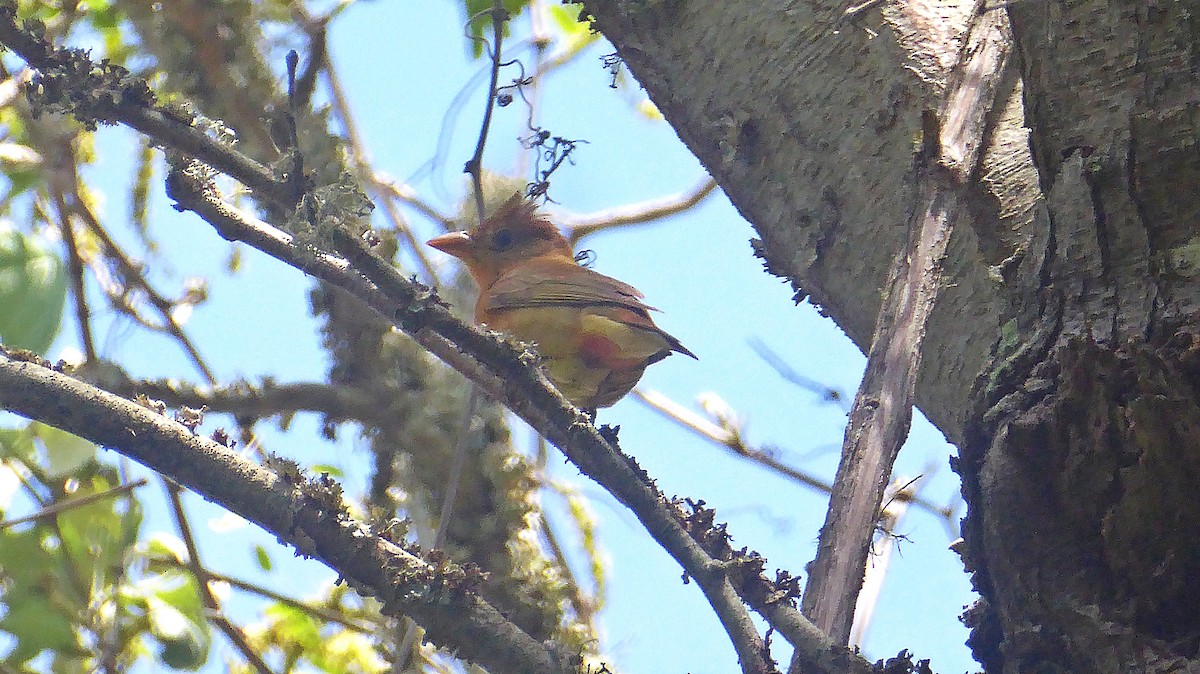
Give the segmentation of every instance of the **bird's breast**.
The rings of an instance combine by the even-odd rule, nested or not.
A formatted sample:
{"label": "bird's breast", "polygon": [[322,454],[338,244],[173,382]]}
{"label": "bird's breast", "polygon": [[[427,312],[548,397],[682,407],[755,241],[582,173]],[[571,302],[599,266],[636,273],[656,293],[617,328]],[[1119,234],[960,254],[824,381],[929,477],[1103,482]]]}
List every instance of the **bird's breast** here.
{"label": "bird's breast", "polygon": [[661,333],[622,320],[630,310],[613,307],[536,306],[485,312],[480,321],[521,341],[534,343],[548,377],[569,400],[586,408],[610,406],[625,395],[639,380],[647,364],[661,358],[671,348]]}

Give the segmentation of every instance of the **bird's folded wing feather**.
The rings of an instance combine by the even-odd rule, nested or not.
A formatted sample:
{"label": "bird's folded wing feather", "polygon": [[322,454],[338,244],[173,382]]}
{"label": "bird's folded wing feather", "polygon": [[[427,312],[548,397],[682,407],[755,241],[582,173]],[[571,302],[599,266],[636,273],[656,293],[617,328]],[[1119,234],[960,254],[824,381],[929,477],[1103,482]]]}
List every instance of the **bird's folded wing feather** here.
{"label": "bird's folded wing feather", "polygon": [[532,260],[499,278],[489,289],[485,308],[490,311],[539,306],[586,306],[605,305],[622,307],[640,313],[657,310],[641,301],[642,294],[632,286],[576,264],[572,261],[546,260]]}
{"label": "bird's folded wing feather", "polygon": [[[632,286],[578,265],[568,260],[545,259],[530,261],[502,276],[487,290],[482,310],[486,314],[524,308],[558,306],[574,306],[587,309],[588,314],[607,319],[613,323],[657,335],[662,340],[664,348],[697,358],[675,338],[655,325],[648,312],[658,310],[641,301],[642,293]],[[655,360],[667,355],[664,350]]]}

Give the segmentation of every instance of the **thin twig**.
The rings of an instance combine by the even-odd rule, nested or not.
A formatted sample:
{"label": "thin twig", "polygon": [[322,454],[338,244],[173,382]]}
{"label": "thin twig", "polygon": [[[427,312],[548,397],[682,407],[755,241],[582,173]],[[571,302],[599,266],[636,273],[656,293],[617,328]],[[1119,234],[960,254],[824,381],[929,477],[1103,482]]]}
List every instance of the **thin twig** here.
{"label": "thin twig", "polygon": [[584,216],[577,216],[568,220],[565,233],[572,245],[592,234],[614,228],[646,223],[678,214],[697,205],[713,192],[718,185],[713,178],[706,178],[690,190],[658,199],[597,212]]}
{"label": "thin twig", "polygon": [[881,511],[880,522],[872,547],[873,553],[864,571],[863,588],[857,599],[854,620],[850,635],[849,642],[852,646],[861,647],[874,616],[894,551],[904,537],[895,533],[907,511],[907,504],[915,499],[921,485],[921,478],[902,482],[895,480],[888,487],[886,504]]}
{"label": "thin twig", "polygon": [[439,522],[432,545],[439,550],[444,547],[468,453],[468,440],[471,435],[470,431],[481,396],[477,387],[472,384],[464,402],[455,437],[451,468],[446,480],[446,492],[439,518]]}
{"label": "thin twig", "polygon": [[105,251],[121,268],[122,278],[139,288],[145,293],[149,302],[158,312],[163,321],[163,329],[181,345],[191,361],[208,383],[216,383],[216,377],[203,358],[194,343],[175,317],[173,311],[174,303],[158,292],[144,276],[139,265],[135,264],[114,241],[90,209],[82,200],[75,198],[71,206],[71,212],[80,217],[90,230],[102,243]]}
{"label": "thin twig", "polygon": [[566,577],[566,587],[570,604],[577,620],[592,628],[595,613],[598,607],[595,599],[584,595],[579,578],[570,565],[566,554],[549,520],[544,511],[538,511],[539,527],[553,558]]}
{"label": "thin twig", "polygon": [[260,384],[238,383],[222,386],[201,388],[193,384],[171,380],[117,380],[107,373],[106,385],[109,391],[128,397],[143,394],[152,399],[159,400],[169,407],[185,406],[195,408],[206,406],[211,412],[231,414],[236,417],[255,418],[290,415],[299,412],[318,412],[335,421],[352,420],[369,425],[380,426],[394,419],[391,406],[380,403],[375,394],[347,385],[320,383],[277,384],[269,381]]}
{"label": "thin twig", "polygon": [[96,362],[97,354],[91,328],[90,311],[87,303],[82,261],[74,229],[70,219],[70,213],[60,192],[53,190],[53,198],[59,218],[60,228],[68,255],[68,269],[77,324],[78,324],[86,362]]}
{"label": "thin twig", "polygon": [[[273,590],[251,582],[209,570],[206,570],[209,580],[213,582],[225,583],[235,588],[293,607],[314,617],[333,624],[337,624],[359,633],[371,635],[375,633],[376,628],[371,626],[357,623],[336,612],[325,609],[277,592]],[[186,560],[179,560],[172,556],[165,556],[155,560],[178,566],[181,570],[190,568]]]}
{"label": "thin twig", "polygon": [[200,562],[198,550],[182,502],[181,494],[182,488],[170,479],[164,478],[163,481],[177,526],[187,551],[186,563],[194,578],[201,601],[207,610],[208,617],[233,645],[247,662],[260,674],[273,674],[265,662],[249,643],[242,631],[230,621],[221,610],[220,605],[210,587],[211,576]]}
{"label": "thin twig", "polygon": [[[748,445],[740,434],[722,427],[695,413],[657,391],[636,387],[632,392],[634,397],[667,418],[726,449],[736,456],[753,461],[783,476],[824,493],[832,493],[832,484],[812,474],[789,466],[775,458],[772,452]],[[952,520],[956,509],[941,505],[914,494],[910,497],[909,492],[896,493],[895,498],[911,503],[948,522]]]}
{"label": "thin twig", "polygon": [[[357,176],[366,185],[377,202],[381,204],[385,215],[395,231],[401,235],[424,273],[426,282],[435,287],[440,284],[435,268],[428,257],[423,246],[395,207],[394,198],[400,195],[399,188],[391,184],[386,188],[371,166],[366,146],[362,139],[353,116],[350,104],[344,93],[338,74],[330,57],[323,68],[333,108],[342,124],[350,150],[349,154]],[[303,11],[302,7],[297,4],[297,11]]]}
{"label": "thin twig", "polygon": [[37,512],[22,517],[0,521],[0,530],[54,516],[69,510],[86,506],[99,501],[117,497],[130,492],[146,484],[147,480],[143,478],[131,483],[125,484],[99,492],[76,498],[57,501],[41,508]]}
{"label": "thin twig", "polygon": [[[433,549],[442,549],[452,520],[454,508],[465,467],[468,451],[468,439],[471,435],[472,424],[481,395],[478,387],[472,384],[463,402],[462,413],[457,423],[453,446],[451,467],[446,479],[446,489],[432,545]],[[402,633],[392,671],[398,673],[405,670],[417,636],[418,626],[415,621],[407,620],[400,625]]]}
{"label": "thin twig", "polygon": [[482,181],[482,160],[494,109],[502,52],[503,26],[508,17],[501,0],[493,0],[491,15],[493,30],[493,39],[491,51],[491,60],[490,79],[486,97],[485,109],[474,153],[464,166],[464,172],[471,177],[478,221],[481,225],[486,215]]}
{"label": "thin twig", "polygon": [[[529,41],[533,48],[533,74],[526,79],[527,86],[522,82],[517,83],[518,90],[527,107],[526,127],[532,132],[539,128],[538,119],[545,72],[544,66],[551,37],[545,27],[544,9],[541,0],[531,0],[527,13],[529,18],[531,36]],[[529,152],[518,153],[516,175],[526,175],[529,168]],[[540,179],[535,177],[535,181]]]}
{"label": "thin twig", "polygon": [[749,342],[752,349],[784,379],[796,385],[819,395],[823,401],[835,403],[845,411],[849,411],[845,394],[840,390],[804,376],[797,372],[781,357],[772,350],[765,342],[757,338],[751,338]]}
{"label": "thin twig", "polygon": [[454,218],[439,211],[427,202],[419,197],[414,189],[406,183],[399,181],[392,177],[380,172],[374,172],[366,178],[368,182],[391,197],[403,202],[427,218],[437,223],[446,229],[452,228],[457,224]]}

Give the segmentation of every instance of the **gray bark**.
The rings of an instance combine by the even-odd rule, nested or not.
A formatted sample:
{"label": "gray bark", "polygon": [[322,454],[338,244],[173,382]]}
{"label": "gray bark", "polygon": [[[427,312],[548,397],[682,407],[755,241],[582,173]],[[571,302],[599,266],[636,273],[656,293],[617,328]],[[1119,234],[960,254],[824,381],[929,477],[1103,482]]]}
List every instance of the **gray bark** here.
{"label": "gray bark", "polygon": [[[1011,18],[1018,57],[993,113],[994,125],[974,177],[969,221],[956,223],[946,268],[947,285],[930,321],[917,388],[918,407],[960,448],[959,468],[969,506],[964,556],[983,599],[968,615],[973,647],[988,671],[1181,671],[1193,669],[1200,629],[1192,606],[1200,575],[1199,516],[1192,496],[1200,485],[1200,282],[1200,161],[1197,149],[1199,3],[1021,0],[1001,9]],[[922,110],[936,110],[971,13],[971,2],[884,2],[847,16],[847,5],[819,2],[595,0],[586,7],[669,121],[760,235],[757,248],[773,272],[788,279],[866,349],[880,302],[880,289],[916,202],[911,170]]]}

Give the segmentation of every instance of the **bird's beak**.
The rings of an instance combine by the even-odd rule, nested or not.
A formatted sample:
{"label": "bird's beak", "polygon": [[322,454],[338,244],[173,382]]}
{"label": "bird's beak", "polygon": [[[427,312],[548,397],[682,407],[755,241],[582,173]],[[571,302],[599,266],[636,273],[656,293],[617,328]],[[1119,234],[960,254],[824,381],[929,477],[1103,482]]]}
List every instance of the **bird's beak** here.
{"label": "bird's beak", "polygon": [[474,246],[474,242],[466,231],[459,231],[442,235],[434,238],[428,241],[427,245],[460,259],[466,260],[471,256]]}

